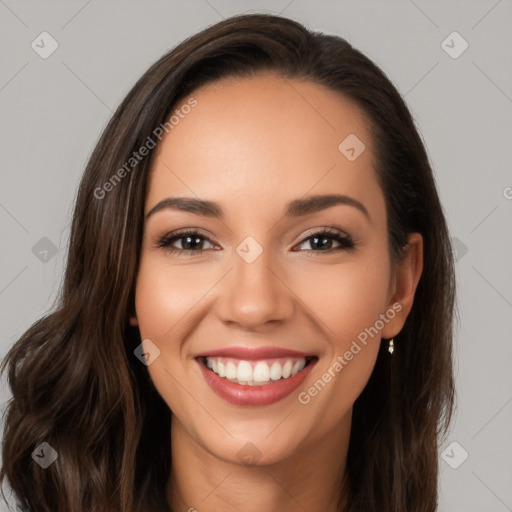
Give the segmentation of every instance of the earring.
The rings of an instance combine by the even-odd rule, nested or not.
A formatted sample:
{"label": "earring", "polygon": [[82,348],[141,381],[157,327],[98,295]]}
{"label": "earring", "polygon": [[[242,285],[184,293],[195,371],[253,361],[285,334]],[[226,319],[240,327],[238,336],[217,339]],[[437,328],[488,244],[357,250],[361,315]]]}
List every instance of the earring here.
{"label": "earring", "polygon": [[388,352],[392,355],[394,351],[394,342],[392,337],[389,341],[388,350]]}

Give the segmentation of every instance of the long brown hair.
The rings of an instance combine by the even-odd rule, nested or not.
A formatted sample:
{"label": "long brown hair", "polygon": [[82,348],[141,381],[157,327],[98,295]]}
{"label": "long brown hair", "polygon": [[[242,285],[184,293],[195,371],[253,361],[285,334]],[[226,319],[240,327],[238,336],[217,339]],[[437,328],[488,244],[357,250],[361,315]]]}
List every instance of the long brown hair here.
{"label": "long brown hair", "polygon": [[[342,38],[310,31],[295,21],[272,15],[257,14],[232,17],[199,32],[162,57],[141,77],[117,109],[93,151],[81,181],[75,205],[64,282],[56,302],[50,312],[33,324],[8,352],[1,366],[2,373],[8,366],[8,380],[13,395],[6,412],[0,483],[7,479],[20,505],[33,512],[117,512],[170,511],[164,492],[171,468],[170,424],[171,412],[152,384],[146,367],[133,355],[141,341],[138,329],[129,325],[129,316],[134,310],[134,292],[142,240],[144,203],[151,158],[142,159],[130,169],[125,164],[154,134],[155,128],[165,124],[174,106],[201,85],[226,77],[246,77],[262,71],[274,71],[282,77],[319,83],[360,105],[370,120],[376,151],[376,172],[385,197],[388,216],[389,250],[394,261],[400,257],[409,232],[421,232],[424,240],[424,266],[411,311],[401,332],[394,338],[395,352],[391,358],[382,342],[374,372],[355,404],[346,473],[351,489],[346,512],[431,512],[437,509],[438,450],[440,435],[446,436],[454,409],[454,385],[452,367],[452,336],[455,290],[453,259],[447,226],[426,151],[405,103],[386,75],[370,60]],[[44,470],[30,456],[45,441],[59,454],[57,460]],[[112,180],[112,176],[125,165],[123,179]]]}

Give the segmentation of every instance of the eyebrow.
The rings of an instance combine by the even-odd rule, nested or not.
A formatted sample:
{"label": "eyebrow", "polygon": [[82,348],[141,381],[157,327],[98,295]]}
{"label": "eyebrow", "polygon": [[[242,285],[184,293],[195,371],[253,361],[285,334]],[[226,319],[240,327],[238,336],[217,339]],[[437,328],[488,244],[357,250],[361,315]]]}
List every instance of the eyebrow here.
{"label": "eyebrow", "polygon": [[[285,217],[298,217],[317,212],[340,204],[354,207],[365,215],[369,219],[369,214],[366,208],[362,203],[355,199],[345,195],[333,194],[327,195],[316,195],[293,200],[286,205]],[[148,213],[146,219],[157,212],[166,209],[174,209],[214,218],[223,219],[225,216],[221,206],[216,202],[194,198],[182,197],[168,197],[155,205]]]}

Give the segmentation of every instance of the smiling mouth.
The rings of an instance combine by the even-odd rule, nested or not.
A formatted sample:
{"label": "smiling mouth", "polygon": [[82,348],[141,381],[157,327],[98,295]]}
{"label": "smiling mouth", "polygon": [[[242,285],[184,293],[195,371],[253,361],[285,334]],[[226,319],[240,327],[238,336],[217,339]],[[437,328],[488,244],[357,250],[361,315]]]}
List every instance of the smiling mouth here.
{"label": "smiling mouth", "polygon": [[283,357],[260,360],[245,360],[226,357],[218,357],[202,356],[197,358],[209,371],[226,380],[240,385],[255,386],[264,386],[289,379],[302,371],[309,365],[319,359],[315,356],[301,357]]}

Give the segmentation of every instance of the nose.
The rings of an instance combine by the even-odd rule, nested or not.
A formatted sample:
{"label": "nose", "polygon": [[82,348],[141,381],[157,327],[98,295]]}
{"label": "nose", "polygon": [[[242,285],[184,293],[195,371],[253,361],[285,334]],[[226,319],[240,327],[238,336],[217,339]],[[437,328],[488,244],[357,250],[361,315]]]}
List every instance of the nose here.
{"label": "nose", "polygon": [[233,268],[222,282],[218,303],[218,314],[222,321],[228,324],[236,324],[246,330],[257,330],[269,323],[284,322],[293,315],[295,308],[294,294],[286,282],[286,276],[281,266],[276,265],[275,258],[270,251],[263,250],[257,259],[249,263],[233,250]]}

